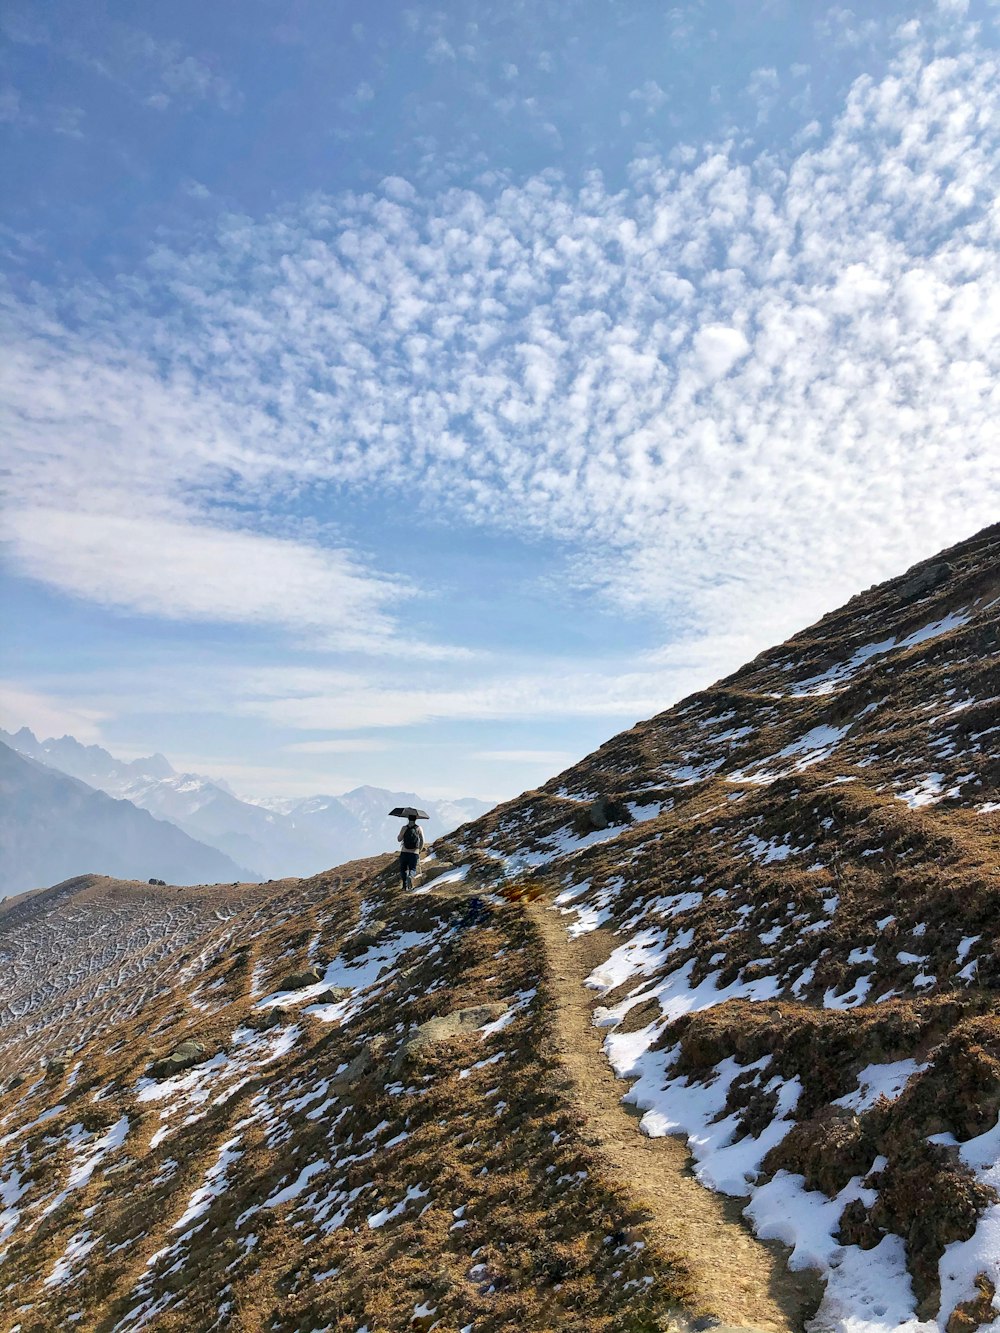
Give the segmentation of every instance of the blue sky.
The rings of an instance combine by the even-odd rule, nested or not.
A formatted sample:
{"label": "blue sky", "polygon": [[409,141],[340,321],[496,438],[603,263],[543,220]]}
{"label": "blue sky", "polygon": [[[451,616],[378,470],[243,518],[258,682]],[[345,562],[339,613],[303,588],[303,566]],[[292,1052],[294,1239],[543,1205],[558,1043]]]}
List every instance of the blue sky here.
{"label": "blue sky", "polygon": [[701,687],[865,587],[997,519],[1000,338],[1000,7],[985,0],[929,0],[921,5],[552,3],[346,4],[329,3],[95,4],[7,5],[0,68],[2,315],[7,353],[0,375],[4,488],[2,722],[97,741],[126,756],[163,750],[180,766],[224,777],[246,794],[302,794],[368,782],[442,795],[506,796],[538,783],[619,730]]}

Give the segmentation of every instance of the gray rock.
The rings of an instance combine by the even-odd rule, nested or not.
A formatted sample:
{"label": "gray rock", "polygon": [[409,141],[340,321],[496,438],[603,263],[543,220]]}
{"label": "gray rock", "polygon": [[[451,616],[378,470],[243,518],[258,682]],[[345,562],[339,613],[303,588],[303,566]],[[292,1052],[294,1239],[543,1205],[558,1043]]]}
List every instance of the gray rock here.
{"label": "gray rock", "polygon": [[605,830],[611,822],[606,799],[602,797],[595,800],[587,807],[587,817],[594,830]]}
{"label": "gray rock", "polygon": [[169,1055],[153,1062],[148,1071],[150,1077],[156,1079],[166,1078],[202,1062],[206,1053],[206,1047],[201,1043],[192,1039],[185,1039]]}
{"label": "gray rock", "polygon": [[306,970],[286,974],[278,984],[277,991],[289,991],[301,989],[311,986],[322,980],[322,974],[318,968],[314,967]]}
{"label": "gray rock", "polygon": [[450,861],[434,859],[424,863],[421,867],[421,878],[424,883],[430,882],[446,872],[455,868],[455,864]]}
{"label": "gray rock", "polygon": [[945,562],[939,562],[924,567],[918,570],[902,584],[899,590],[899,598],[906,600],[912,600],[928,592],[946,580],[952,571],[952,567]]}
{"label": "gray rock", "polygon": [[352,993],[350,988],[340,987],[331,987],[326,990],[317,996],[313,1002],[317,1004],[331,1004],[336,1003],[348,997]]}
{"label": "gray rock", "polygon": [[471,1035],[484,1025],[500,1017],[507,1012],[507,1006],[500,1002],[490,1002],[485,1004],[467,1007],[454,1011],[450,1014],[433,1018],[422,1024],[403,1043],[402,1051],[405,1060],[412,1060],[422,1052],[453,1039]]}
{"label": "gray rock", "polygon": [[596,830],[603,830],[612,826],[625,826],[633,823],[633,818],[626,805],[620,801],[606,797],[598,797],[586,809],[586,817],[591,827]]}
{"label": "gray rock", "polygon": [[279,1025],[282,1021],[282,1009],[277,1006],[272,1006],[266,1009],[255,1011],[246,1020],[246,1026],[257,1032],[264,1032]]}
{"label": "gray rock", "polygon": [[375,1068],[377,1050],[372,1051],[377,1042],[369,1042],[355,1058],[349,1063],[345,1069],[334,1075],[330,1082],[330,1087],[335,1090],[346,1090],[357,1084]]}
{"label": "gray rock", "polygon": [[342,952],[345,957],[355,957],[376,945],[387,928],[387,923],[380,919],[369,922],[365,928],[347,940],[347,946]]}

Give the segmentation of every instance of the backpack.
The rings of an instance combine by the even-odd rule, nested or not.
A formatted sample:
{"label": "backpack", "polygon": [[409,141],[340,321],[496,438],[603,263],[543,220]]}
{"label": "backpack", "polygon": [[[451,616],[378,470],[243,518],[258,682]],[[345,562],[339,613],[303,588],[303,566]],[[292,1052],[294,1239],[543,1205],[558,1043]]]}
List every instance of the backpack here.
{"label": "backpack", "polygon": [[408,824],[404,827],[402,844],[404,849],[408,851],[414,851],[419,850],[421,839],[419,828],[414,824]]}

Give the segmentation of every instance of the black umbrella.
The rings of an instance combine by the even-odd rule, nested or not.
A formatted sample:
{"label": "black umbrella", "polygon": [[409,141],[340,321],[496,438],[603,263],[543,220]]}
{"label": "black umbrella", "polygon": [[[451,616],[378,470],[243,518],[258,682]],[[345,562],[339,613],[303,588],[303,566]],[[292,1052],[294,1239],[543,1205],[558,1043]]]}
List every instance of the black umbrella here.
{"label": "black umbrella", "polygon": [[429,815],[425,811],[412,807],[397,807],[389,812],[390,817],[396,817],[420,819],[429,819]]}

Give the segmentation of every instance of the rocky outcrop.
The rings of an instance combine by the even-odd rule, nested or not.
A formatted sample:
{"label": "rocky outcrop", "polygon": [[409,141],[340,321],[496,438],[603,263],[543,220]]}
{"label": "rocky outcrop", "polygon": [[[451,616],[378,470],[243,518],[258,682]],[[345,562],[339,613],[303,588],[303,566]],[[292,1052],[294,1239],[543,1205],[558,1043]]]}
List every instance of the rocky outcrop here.
{"label": "rocky outcrop", "polygon": [[322,972],[316,967],[288,973],[279,981],[276,989],[281,992],[303,989],[314,985],[322,980]]}
{"label": "rocky outcrop", "polygon": [[203,1061],[206,1054],[206,1048],[201,1042],[191,1039],[183,1041],[168,1055],[153,1062],[148,1071],[149,1077],[160,1080],[170,1077]]}

